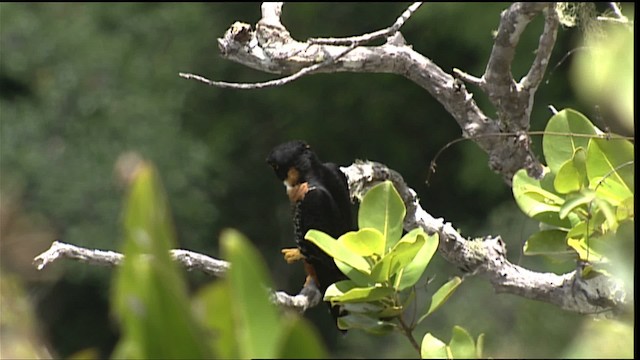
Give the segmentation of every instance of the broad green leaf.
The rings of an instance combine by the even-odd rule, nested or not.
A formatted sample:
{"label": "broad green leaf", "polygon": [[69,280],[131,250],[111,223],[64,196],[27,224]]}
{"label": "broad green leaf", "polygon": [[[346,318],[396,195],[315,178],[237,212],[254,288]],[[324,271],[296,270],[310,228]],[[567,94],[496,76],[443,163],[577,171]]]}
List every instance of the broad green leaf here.
{"label": "broad green leaf", "polygon": [[358,255],[365,257],[376,255],[380,257],[384,254],[385,246],[385,240],[383,234],[378,230],[374,228],[361,228],[360,230],[348,232],[341,236],[337,241],[341,243],[348,249]]}
{"label": "broad green leaf", "polygon": [[583,237],[579,238],[568,238],[567,245],[574,249],[578,254],[580,260],[592,262],[607,262],[606,258],[591,247],[587,244],[587,240]]}
{"label": "broad green leaf", "polygon": [[390,181],[385,181],[369,189],[365,195],[360,205],[358,213],[358,224],[360,229],[367,228],[374,228],[378,230],[383,234],[386,244],[386,249],[390,248],[402,237],[403,221],[406,213],[406,209],[402,200],[396,189]]}
{"label": "broad green leaf", "polygon": [[358,287],[355,283],[349,280],[343,280],[333,284],[326,290],[324,298],[325,301],[348,303],[349,302],[369,302],[379,300],[392,295],[395,293],[392,288],[380,286],[362,287]]}
{"label": "broad green leaf", "polygon": [[432,296],[429,307],[426,313],[419,318],[417,322],[419,324],[428,316],[444,304],[462,282],[461,278],[456,276],[440,287]]}
{"label": "broad green leaf", "polygon": [[124,252],[125,258],[122,265],[116,271],[113,289],[113,301],[115,305],[115,311],[120,321],[122,336],[113,356],[128,358],[196,358],[211,357],[205,342],[204,334],[190,311],[185,311],[189,306],[186,285],[177,266],[170,257],[169,250],[176,245],[165,193],[152,165],[143,162],[136,171],[126,201],[124,215]]}
{"label": "broad green leaf", "polygon": [[592,211],[599,212],[603,214],[606,220],[607,224],[607,229],[615,231],[618,226],[618,222],[616,216],[616,212],[614,208],[606,199],[596,198],[592,206]]}
{"label": "broad green leaf", "polygon": [[630,196],[623,201],[616,209],[616,217],[618,221],[622,222],[628,219],[634,219],[634,197]]}
{"label": "broad green leaf", "polygon": [[567,217],[570,212],[583,205],[589,204],[595,197],[595,192],[589,189],[583,189],[583,191],[575,194],[568,195],[565,202],[560,209],[559,214],[560,218],[563,219]]}
{"label": "broad green leaf", "polygon": [[634,146],[628,140],[618,140],[594,139],[589,145],[586,166],[591,189],[597,187],[596,191],[606,197],[612,197],[617,200],[621,201],[634,194],[634,171],[635,167],[632,162],[634,161]]}
{"label": "broad green leaf", "polygon": [[339,270],[344,274],[351,280],[355,282],[359,286],[364,287],[368,286],[373,285],[376,281],[372,279],[371,275],[360,271],[339,260],[334,259],[334,261]]}
{"label": "broad green leaf", "polygon": [[[572,136],[569,134],[581,134],[596,135],[599,131],[584,115],[572,109],[564,109],[551,117],[545,129],[545,134],[543,137],[543,151],[547,164],[553,173],[558,173],[561,166],[566,162],[572,158],[577,148],[581,147],[587,149],[589,138],[585,137]],[[555,132],[558,135],[550,135]]]}
{"label": "broad green leaf", "polygon": [[377,282],[383,283],[389,281],[391,277],[411,262],[426,242],[425,237],[421,236],[404,238],[400,241],[378,262],[374,265],[371,271],[371,277]]}
{"label": "broad green leaf", "polygon": [[571,222],[567,219],[561,219],[558,215],[561,206],[565,200],[556,193],[553,187],[554,174],[547,172],[542,180],[537,180],[529,177],[524,169],[520,169],[513,177],[512,188],[515,199],[520,208],[526,215],[539,221],[566,228],[571,227]]}
{"label": "broad green leaf", "polygon": [[[229,285],[227,280],[223,279],[201,289],[193,300],[194,306],[194,310],[202,324],[211,332],[210,341],[214,352],[218,358],[239,358],[239,345],[235,336],[235,329],[232,309],[234,305],[234,301],[231,296]],[[220,309],[226,309],[229,311],[220,311]]]}
{"label": "broad green leaf", "polygon": [[221,235],[221,248],[223,256],[233,264],[227,274],[234,303],[232,309],[236,330],[235,334],[239,345],[240,358],[275,358],[278,354],[277,346],[283,333],[277,310],[274,305],[270,302],[266,288],[273,288],[267,275],[269,271],[263,259],[258,252],[245,237],[235,230],[224,230]]}
{"label": "broad green leaf", "polygon": [[423,338],[421,345],[421,359],[448,359],[452,358],[452,355],[448,349],[446,344],[440,340],[429,333],[427,333]]}
{"label": "broad green leaf", "polygon": [[298,316],[286,316],[283,328],[283,342],[276,358],[285,359],[327,359],[328,355],[327,351],[316,328],[305,319]]}
{"label": "broad green leaf", "polygon": [[579,147],[574,151],[574,153],[570,163],[566,163],[561,167],[554,180],[554,186],[557,191],[562,194],[565,194],[582,189],[588,185],[588,181],[586,169],[586,152],[585,148]]}
{"label": "broad green leaf", "polygon": [[538,232],[531,235],[526,242],[523,250],[525,255],[550,255],[569,254],[573,252],[567,248],[566,240],[567,232],[560,230],[544,230],[539,232]]}
{"label": "broad green leaf", "polygon": [[341,243],[330,236],[320,231],[314,230],[313,229],[307,232],[305,239],[310,241],[316,245],[322,250],[335,259],[343,262],[361,272],[368,274],[370,273],[370,264],[362,257],[352,252]]}
{"label": "broad green leaf", "polygon": [[396,289],[400,291],[412,286],[420,279],[423,274],[433,255],[436,251],[438,247],[438,234],[427,235],[422,228],[416,228],[405,235],[403,238],[416,236],[425,237],[425,242],[411,262],[403,268],[399,274],[400,281],[397,284]]}
{"label": "broad green leaf", "polygon": [[452,337],[450,342],[449,347],[454,359],[467,359],[475,357],[476,351],[474,341],[470,334],[462,327],[455,325],[452,330]]}
{"label": "broad green leaf", "polygon": [[339,317],[337,321],[338,328],[343,330],[354,329],[360,329],[372,334],[379,335],[384,335],[389,333],[396,328],[395,324],[365,315],[361,314],[348,314],[348,315]]}

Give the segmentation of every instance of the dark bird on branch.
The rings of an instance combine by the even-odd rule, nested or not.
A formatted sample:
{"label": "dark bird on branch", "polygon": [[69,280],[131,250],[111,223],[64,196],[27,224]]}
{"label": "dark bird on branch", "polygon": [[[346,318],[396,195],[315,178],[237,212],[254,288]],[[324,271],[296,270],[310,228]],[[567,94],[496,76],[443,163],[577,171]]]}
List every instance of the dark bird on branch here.
{"label": "dark bird on branch", "polygon": [[[322,163],[310,147],[303,141],[295,140],[278,145],[271,152],[266,160],[286,187],[286,191],[292,206],[292,213],[296,248],[283,249],[284,259],[289,263],[304,259],[307,276],[305,285],[312,280],[323,294],[330,285],[347,278],[337,267],[332,257],[304,238],[308,230],[313,229],[321,231],[335,238],[339,237],[345,233],[354,230],[351,212],[351,202],[346,178],[337,165],[332,163]],[[328,303],[331,313],[335,320],[346,313],[337,306],[332,306]]]}

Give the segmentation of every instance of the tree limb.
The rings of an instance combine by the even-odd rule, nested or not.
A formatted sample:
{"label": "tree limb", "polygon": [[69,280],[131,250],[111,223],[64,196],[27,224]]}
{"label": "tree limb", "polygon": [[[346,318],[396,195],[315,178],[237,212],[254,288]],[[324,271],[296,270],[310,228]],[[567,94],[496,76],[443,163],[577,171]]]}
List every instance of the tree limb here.
{"label": "tree limb", "polygon": [[[489,156],[489,168],[502,175],[508,185],[517,170],[525,168],[531,177],[538,178],[542,177],[542,166],[530,150],[530,139],[527,134],[534,95],[545,71],[554,44],[559,21],[553,3],[515,3],[503,12],[498,32],[485,73],[481,78],[476,78],[459,70],[454,70],[455,77],[444,71],[428,58],[412,49],[401,36],[399,29],[419,7],[421,3],[413,3],[390,27],[363,35],[344,38],[312,38],[304,42],[294,40],[281,21],[283,3],[262,3],[262,17],[256,25],[255,30],[248,24],[236,21],[217,42],[222,57],[261,71],[291,76],[262,83],[242,84],[213,81],[195,74],[179,73],[183,77],[197,80],[213,86],[251,89],[283,85],[305,75],[336,72],[391,73],[403,76],[425,89],[444,106],[461,127],[463,136],[473,139]],[[532,19],[539,13],[544,13],[545,25],[532,66],[527,75],[517,84],[511,74],[511,63],[520,35]],[[460,79],[478,85],[496,107],[499,119],[491,119],[480,110]],[[381,37],[387,37],[387,43],[380,46],[362,46],[367,42]],[[502,133],[506,136],[482,136]]]}

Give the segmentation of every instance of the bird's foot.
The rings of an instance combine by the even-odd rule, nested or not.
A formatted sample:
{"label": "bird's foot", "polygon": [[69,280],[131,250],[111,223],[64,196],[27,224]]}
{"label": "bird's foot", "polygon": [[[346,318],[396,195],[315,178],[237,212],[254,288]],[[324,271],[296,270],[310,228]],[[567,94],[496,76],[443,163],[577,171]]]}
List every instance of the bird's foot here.
{"label": "bird's foot", "polygon": [[305,258],[303,254],[301,253],[299,248],[287,248],[280,250],[283,255],[285,261],[290,264],[303,259]]}

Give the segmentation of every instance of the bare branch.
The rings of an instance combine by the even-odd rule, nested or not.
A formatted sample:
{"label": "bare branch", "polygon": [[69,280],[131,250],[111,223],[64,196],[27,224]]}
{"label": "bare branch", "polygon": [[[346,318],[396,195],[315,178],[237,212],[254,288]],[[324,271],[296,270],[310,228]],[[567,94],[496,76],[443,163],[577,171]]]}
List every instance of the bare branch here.
{"label": "bare branch", "polygon": [[600,276],[590,279],[582,279],[576,270],[562,275],[534,272],[511,263],[507,260],[505,244],[501,238],[489,236],[472,240],[463,238],[452,226],[441,218],[436,219],[422,208],[414,190],[407,186],[400,174],[379,163],[371,162],[357,162],[348,167],[340,168],[347,175],[351,196],[360,200],[369,188],[382,181],[391,180],[406,204],[407,212],[403,228],[408,231],[420,226],[428,233],[438,233],[440,239],[439,252],[446,260],[466,272],[487,278],[498,293],[508,293],[553,304],[565,310],[582,314],[617,313],[629,304],[622,282],[614,278]]}
{"label": "bare branch", "polygon": [[[34,258],[34,265],[40,270],[60,259],[68,259],[77,260],[95,265],[114,267],[121,265],[125,256],[117,252],[88,249],[58,241],[54,241],[49,249]],[[189,271],[198,270],[212,276],[223,277],[231,266],[228,262],[210,257],[206,255],[181,249],[174,249],[169,251],[173,259]],[[272,293],[271,300],[277,305],[303,312],[307,309],[317,305],[321,302],[321,293],[313,284],[304,287],[298,295],[293,296],[282,292]]]}
{"label": "bare branch", "polygon": [[357,44],[358,46],[377,39],[390,36],[397,32],[411,16],[422,4],[422,2],[415,2],[407,8],[395,22],[393,25],[387,28],[363,35],[343,38],[311,38],[307,41],[312,44],[335,45],[350,45]]}

